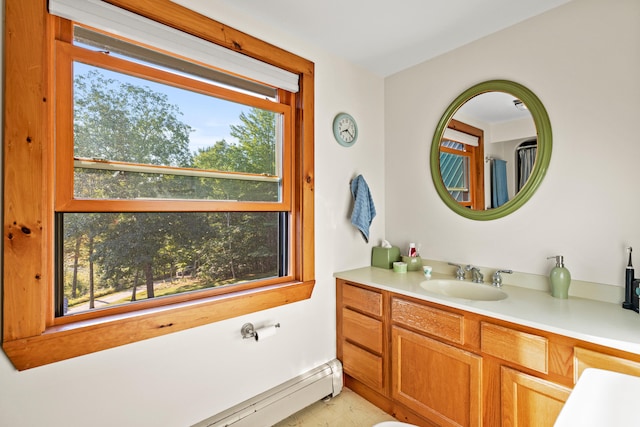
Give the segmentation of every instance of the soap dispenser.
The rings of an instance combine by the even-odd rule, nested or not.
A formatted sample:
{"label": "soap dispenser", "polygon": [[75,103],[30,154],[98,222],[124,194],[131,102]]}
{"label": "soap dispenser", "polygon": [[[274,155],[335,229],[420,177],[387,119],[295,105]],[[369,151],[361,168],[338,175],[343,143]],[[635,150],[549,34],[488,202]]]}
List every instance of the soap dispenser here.
{"label": "soap dispenser", "polygon": [[564,257],[560,255],[557,255],[546,258],[551,259],[555,258],[556,262],[556,266],[550,271],[551,295],[556,298],[567,299],[568,297],[568,292],[571,279],[570,273],[564,265]]}

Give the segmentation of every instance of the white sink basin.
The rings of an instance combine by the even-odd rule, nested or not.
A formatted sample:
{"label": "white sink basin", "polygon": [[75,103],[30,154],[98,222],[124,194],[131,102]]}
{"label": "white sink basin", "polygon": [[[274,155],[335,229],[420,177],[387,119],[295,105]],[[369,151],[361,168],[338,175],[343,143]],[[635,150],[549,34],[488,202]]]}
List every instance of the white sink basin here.
{"label": "white sink basin", "polygon": [[479,284],[466,281],[450,280],[439,280],[429,280],[421,282],[420,285],[425,290],[446,296],[469,300],[492,301],[497,301],[507,298],[507,294],[501,290],[488,284]]}

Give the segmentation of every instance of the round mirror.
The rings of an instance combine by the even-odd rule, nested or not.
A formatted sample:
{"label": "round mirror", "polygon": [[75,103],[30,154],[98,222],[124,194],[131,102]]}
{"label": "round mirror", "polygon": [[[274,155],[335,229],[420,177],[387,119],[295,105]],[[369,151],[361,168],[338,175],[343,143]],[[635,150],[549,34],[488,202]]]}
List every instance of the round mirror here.
{"label": "round mirror", "polygon": [[552,147],[551,125],[546,110],[536,95],[520,84],[504,80],[495,80],[478,84],[468,89],[455,99],[445,111],[436,129],[432,142],[430,164],[433,182],[440,197],[453,211],[465,217],[476,220],[488,220],[500,218],[518,209],[529,199],[539,186],[549,165]]}

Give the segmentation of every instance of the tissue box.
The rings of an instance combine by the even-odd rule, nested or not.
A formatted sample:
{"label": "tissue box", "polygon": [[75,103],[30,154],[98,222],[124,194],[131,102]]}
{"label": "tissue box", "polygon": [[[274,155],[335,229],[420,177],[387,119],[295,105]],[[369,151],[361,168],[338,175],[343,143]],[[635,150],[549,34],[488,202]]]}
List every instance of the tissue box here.
{"label": "tissue box", "polygon": [[372,247],[372,258],[371,265],[374,267],[389,269],[393,268],[393,262],[400,261],[400,252],[399,248],[395,247],[388,248],[378,247]]}

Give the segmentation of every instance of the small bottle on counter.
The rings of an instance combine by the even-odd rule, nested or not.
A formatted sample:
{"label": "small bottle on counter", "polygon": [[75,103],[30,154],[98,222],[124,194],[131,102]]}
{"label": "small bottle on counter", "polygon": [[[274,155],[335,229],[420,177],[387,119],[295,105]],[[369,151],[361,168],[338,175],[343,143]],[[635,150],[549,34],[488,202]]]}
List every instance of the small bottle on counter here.
{"label": "small bottle on counter", "polygon": [[417,252],[415,243],[410,243],[409,246],[408,256],[411,257],[415,257],[417,256]]}
{"label": "small bottle on counter", "polygon": [[563,299],[568,299],[568,292],[571,281],[571,275],[567,268],[565,268],[564,263],[563,256],[557,255],[546,258],[550,259],[556,258],[556,265],[550,272],[551,296],[558,298]]}

